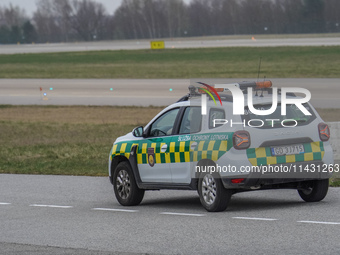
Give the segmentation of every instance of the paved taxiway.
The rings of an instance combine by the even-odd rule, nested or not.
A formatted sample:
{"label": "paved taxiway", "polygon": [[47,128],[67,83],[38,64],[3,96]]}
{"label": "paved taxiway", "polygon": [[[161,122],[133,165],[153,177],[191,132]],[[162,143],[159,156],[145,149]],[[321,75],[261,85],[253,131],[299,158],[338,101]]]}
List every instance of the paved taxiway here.
{"label": "paved taxiway", "polygon": [[[340,38],[334,37],[306,38],[276,38],[268,39],[264,38],[252,40],[252,35],[247,39],[234,39],[232,36],[227,39],[224,37],[217,37],[211,40],[209,37],[201,38],[164,39],[165,48],[194,48],[217,47],[266,47],[289,46],[336,46],[340,45]],[[34,44],[10,45],[0,45],[0,54],[38,53],[57,52],[93,51],[104,50],[123,50],[146,49],[150,49],[150,40],[134,40],[120,41],[115,41],[86,42],[68,43],[56,43]]]}
{"label": "paved taxiway", "polygon": [[340,216],[340,188],[331,188],[326,198],[319,203],[304,203],[295,190],[280,190],[247,192],[234,195],[228,210],[220,213],[207,213],[201,205],[196,191],[148,191],[141,205],[133,207],[121,207],[114,197],[112,186],[107,177],[38,176],[34,175],[12,175],[0,174],[0,254],[53,254],[109,254],[157,254],[332,254],[338,254],[340,249],[339,236]]}
{"label": "paved taxiway", "polygon": [[[162,106],[169,105],[188,93],[189,79],[0,79],[0,104],[27,105],[111,105]],[[299,87],[308,89],[311,93],[312,97],[311,102],[315,107],[324,108],[340,108],[340,79],[291,79],[272,79],[274,87]],[[253,79],[224,79],[223,82],[230,83]],[[216,79],[215,82],[222,82],[222,79]],[[204,78],[199,81],[206,81]]]}

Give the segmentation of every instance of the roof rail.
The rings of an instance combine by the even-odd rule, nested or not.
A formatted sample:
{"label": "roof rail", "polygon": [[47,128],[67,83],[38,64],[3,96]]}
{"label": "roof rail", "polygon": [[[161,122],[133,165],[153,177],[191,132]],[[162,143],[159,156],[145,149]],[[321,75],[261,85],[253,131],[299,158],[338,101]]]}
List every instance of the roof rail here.
{"label": "roof rail", "polygon": [[178,102],[188,101],[190,97],[189,93],[188,95],[184,96],[177,101]]}
{"label": "roof rail", "polygon": [[[232,95],[220,93],[225,92],[230,90],[222,85],[233,85],[240,88],[244,94],[247,94],[247,88],[253,88],[253,91],[258,92],[256,91],[262,91],[261,98],[265,90],[268,94],[272,94],[272,82],[268,80],[266,81],[257,82],[251,81],[253,82],[245,81],[239,83],[227,84],[216,84],[216,86],[211,86],[204,83],[196,82],[204,86],[202,88],[191,85],[188,87],[189,91],[189,94],[179,99],[177,102],[187,101],[191,98],[201,96],[202,94],[211,92],[211,96],[216,99],[219,96],[223,102],[224,101],[233,102],[233,98]],[[288,96],[296,97],[295,93],[287,93]],[[278,89],[278,93],[281,94],[281,89]],[[217,95],[215,95],[215,92],[221,92]],[[259,95],[256,92],[255,96]],[[210,100],[213,99],[209,96]]]}

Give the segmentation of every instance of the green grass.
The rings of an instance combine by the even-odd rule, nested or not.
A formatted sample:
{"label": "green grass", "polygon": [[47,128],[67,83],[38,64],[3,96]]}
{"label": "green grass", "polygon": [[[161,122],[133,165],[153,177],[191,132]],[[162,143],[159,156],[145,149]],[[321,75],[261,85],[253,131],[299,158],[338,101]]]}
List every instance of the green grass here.
{"label": "green grass", "polygon": [[340,78],[340,46],[320,47],[251,47],[184,49],[148,50],[130,50],[62,53],[28,54],[0,55],[0,78],[251,78],[257,76],[259,58],[262,57],[261,76],[280,78],[297,78],[301,77]]}
{"label": "green grass", "polygon": [[31,174],[76,175],[106,176],[109,153],[113,143],[116,138],[129,132],[135,127],[146,123],[141,121],[139,115],[143,114],[148,120],[160,111],[160,107],[113,107],[45,106],[8,106],[2,105],[0,109],[0,173]]}
{"label": "green grass", "polygon": [[[74,175],[101,176],[107,176],[108,159],[110,150],[113,142],[116,138],[129,132],[136,126],[143,125],[162,109],[162,107],[113,107],[105,106],[101,107],[95,106],[20,106],[0,105],[0,173],[25,174]],[[327,114],[333,110],[323,109],[319,112],[326,121],[334,121],[340,114],[337,110],[337,115]],[[340,175],[338,172],[330,182],[332,186],[340,186]],[[144,117],[144,124],[139,117],[142,113]]]}
{"label": "green grass", "polygon": [[330,186],[335,187],[340,187],[340,176],[336,177],[334,177],[330,179]]}
{"label": "green grass", "polygon": [[134,126],[130,125],[104,124],[72,124],[46,123],[4,122],[0,122],[0,139],[2,142],[0,149],[0,173],[40,174],[105,176],[107,173],[107,165],[108,157],[114,138],[124,134]]}

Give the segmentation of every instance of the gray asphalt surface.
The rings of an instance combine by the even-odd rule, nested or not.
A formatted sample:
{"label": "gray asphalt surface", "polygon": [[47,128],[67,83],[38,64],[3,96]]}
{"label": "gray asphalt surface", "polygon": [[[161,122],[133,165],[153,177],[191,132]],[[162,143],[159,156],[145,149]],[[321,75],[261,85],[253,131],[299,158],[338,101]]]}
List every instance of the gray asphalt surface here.
{"label": "gray asphalt surface", "polygon": [[[252,35],[247,39],[236,39],[230,36],[227,40],[225,37],[215,37],[213,40],[208,37],[202,38],[165,39],[165,48],[192,48],[215,47],[265,47],[288,46],[333,46],[340,45],[340,38],[329,38],[325,37],[315,38],[290,38],[258,39],[252,40]],[[34,44],[29,45],[25,44],[21,45],[0,45],[0,54],[36,53],[59,52],[91,51],[106,50],[122,50],[145,49],[150,49],[150,40],[129,40],[127,41],[103,41],[97,42],[63,43],[56,43]]]}
{"label": "gray asphalt surface", "polygon": [[141,206],[123,207],[115,200],[111,185],[106,177],[39,176],[31,175],[12,175],[0,174],[0,254],[151,254],[338,254],[340,247],[339,241],[340,209],[340,188],[330,188],[328,196],[320,203],[306,203],[302,201],[295,190],[257,191],[237,194],[233,196],[228,210],[221,213],[209,213],[204,210],[195,191],[147,191]]}
{"label": "gray asphalt surface", "polygon": [[[149,105],[162,106],[169,105],[188,93],[189,79],[69,79],[0,79],[0,104],[27,105],[31,105],[35,104],[40,105],[126,105],[149,106]],[[312,97],[311,102],[315,107],[326,108],[340,108],[340,103],[339,99],[340,91],[340,79],[291,79],[272,79],[274,87],[300,87],[310,90]],[[230,83],[257,79],[214,79],[218,82]],[[199,81],[206,81],[204,78]]]}

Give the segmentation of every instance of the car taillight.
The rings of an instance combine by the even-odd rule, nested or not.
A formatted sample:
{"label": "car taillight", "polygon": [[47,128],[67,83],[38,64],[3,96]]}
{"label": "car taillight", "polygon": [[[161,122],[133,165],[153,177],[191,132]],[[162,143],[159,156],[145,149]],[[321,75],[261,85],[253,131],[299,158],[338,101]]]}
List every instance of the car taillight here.
{"label": "car taillight", "polygon": [[243,182],[245,179],[243,178],[239,178],[235,179],[231,179],[231,183],[235,184],[239,184]]}
{"label": "car taillight", "polygon": [[239,150],[246,149],[250,147],[250,136],[249,132],[242,130],[240,131],[236,131],[233,135],[233,145],[235,149]]}
{"label": "car taillight", "polygon": [[319,123],[318,128],[319,134],[319,138],[320,136],[321,141],[328,141],[330,137],[330,130],[327,124],[325,123]]}

